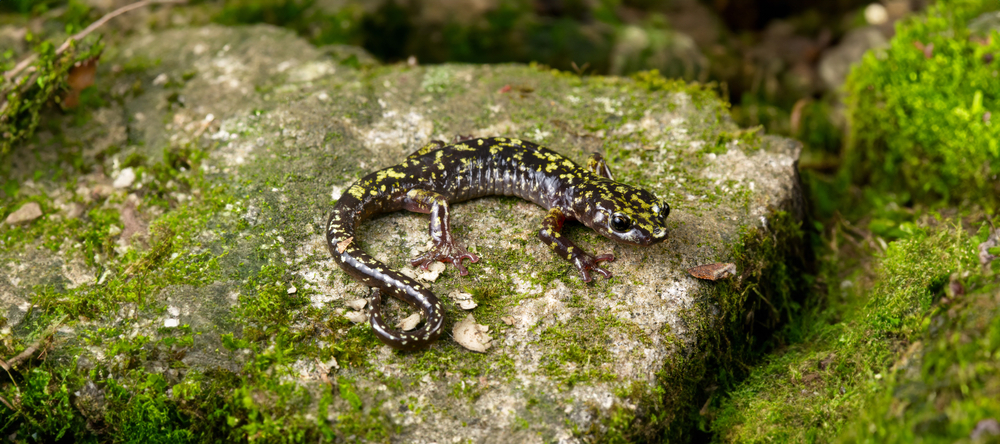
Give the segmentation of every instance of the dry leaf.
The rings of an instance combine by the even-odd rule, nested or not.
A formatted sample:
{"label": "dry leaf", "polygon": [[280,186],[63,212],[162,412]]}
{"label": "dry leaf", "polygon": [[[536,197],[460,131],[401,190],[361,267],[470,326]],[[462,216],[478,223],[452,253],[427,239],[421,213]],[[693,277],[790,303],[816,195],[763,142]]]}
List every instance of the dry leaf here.
{"label": "dry leaf", "polygon": [[337,243],[337,252],[341,254],[344,252],[353,240],[353,237],[349,237],[349,238]]}
{"label": "dry leaf", "polygon": [[697,278],[714,281],[730,277],[736,274],[736,266],[732,263],[714,263],[712,264],[702,265],[687,269],[688,273]]}
{"label": "dry leaf", "polygon": [[456,342],[463,347],[476,352],[484,352],[491,347],[492,338],[486,334],[489,330],[488,326],[477,323],[472,314],[468,314],[467,317],[455,325],[453,329],[453,335]]}

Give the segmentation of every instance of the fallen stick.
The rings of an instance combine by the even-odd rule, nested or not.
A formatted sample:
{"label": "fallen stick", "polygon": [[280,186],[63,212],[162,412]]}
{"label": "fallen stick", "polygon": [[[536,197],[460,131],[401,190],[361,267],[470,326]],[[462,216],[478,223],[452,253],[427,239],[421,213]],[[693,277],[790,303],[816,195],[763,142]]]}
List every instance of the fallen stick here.
{"label": "fallen stick", "polygon": [[[133,10],[153,4],[182,4],[187,2],[187,0],[141,0],[141,1],[124,6],[106,14],[83,30],[67,39],[56,51],[56,55],[60,55],[68,49],[72,42],[81,40],[98,28],[110,20],[120,15]],[[37,58],[37,54],[33,53],[15,65],[10,71],[4,74],[5,80],[11,80],[30,65]]]}
{"label": "fallen stick", "polygon": [[11,367],[15,366],[31,357],[38,349],[41,344],[52,336],[58,327],[67,317],[67,315],[63,315],[51,324],[35,342],[17,355],[5,361],[0,358],[0,364],[5,370],[9,372]]}

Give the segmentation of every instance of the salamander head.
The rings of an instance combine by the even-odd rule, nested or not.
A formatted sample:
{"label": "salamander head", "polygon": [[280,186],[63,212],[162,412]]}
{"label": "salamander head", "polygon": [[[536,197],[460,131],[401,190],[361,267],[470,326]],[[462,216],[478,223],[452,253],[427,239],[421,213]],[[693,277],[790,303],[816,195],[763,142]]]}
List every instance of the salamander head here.
{"label": "salamander head", "polygon": [[664,241],[667,237],[666,219],[670,211],[669,205],[661,201],[648,191],[630,186],[608,181],[593,189],[590,198],[585,198],[586,192],[581,193],[582,208],[578,208],[579,220],[602,235],[620,242],[636,245],[646,246]]}

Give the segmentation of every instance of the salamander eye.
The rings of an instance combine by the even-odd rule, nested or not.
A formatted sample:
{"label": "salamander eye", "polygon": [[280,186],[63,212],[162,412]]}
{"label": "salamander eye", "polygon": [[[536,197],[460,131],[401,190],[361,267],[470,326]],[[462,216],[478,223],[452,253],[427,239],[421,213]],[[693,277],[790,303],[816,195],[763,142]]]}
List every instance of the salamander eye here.
{"label": "salamander eye", "polygon": [[628,216],[619,213],[615,213],[612,217],[611,224],[610,224],[612,229],[617,232],[624,232],[628,230],[631,226],[631,221]]}
{"label": "salamander eye", "polygon": [[668,204],[664,203],[663,203],[659,213],[658,216],[660,220],[660,221],[665,223],[666,218],[668,217],[670,212],[670,208]]}

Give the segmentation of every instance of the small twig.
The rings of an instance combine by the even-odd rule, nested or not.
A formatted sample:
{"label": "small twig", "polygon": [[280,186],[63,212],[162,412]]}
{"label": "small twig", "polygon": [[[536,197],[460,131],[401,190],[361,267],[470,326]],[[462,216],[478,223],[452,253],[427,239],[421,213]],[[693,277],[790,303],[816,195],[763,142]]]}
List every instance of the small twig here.
{"label": "small twig", "polygon": [[8,372],[10,371],[10,366],[2,359],[0,359],[0,368],[1,368]]}
{"label": "small twig", "polygon": [[38,349],[42,341],[48,338],[48,336],[41,338],[35,343],[28,347],[23,351],[17,355],[9,359],[9,365],[14,366],[27,359],[31,357]]}
{"label": "small twig", "polygon": [[55,332],[58,327],[68,315],[64,315],[48,326],[46,329],[36,342],[14,357],[9,359],[5,362],[0,359],[0,363],[3,363],[3,368],[9,372],[10,368],[30,358],[38,349],[42,342],[48,340]]}
{"label": "small twig", "polygon": [[[112,19],[120,15],[133,10],[153,4],[182,4],[187,2],[187,0],[143,0],[119,8],[103,16],[99,19],[80,32],[68,38],[56,51],[56,55],[60,55],[68,49],[72,42],[81,40],[92,32]],[[6,80],[10,80],[16,76],[30,65],[37,58],[37,54],[32,53],[4,75]]]}
{"label": "small twig", "polygon": [[2,402],[7,408],[11,410],[15,410],[14,408],[5,398],[1,397],[0,398],[0,402]]}

